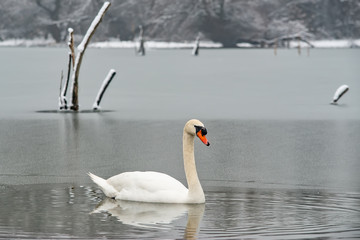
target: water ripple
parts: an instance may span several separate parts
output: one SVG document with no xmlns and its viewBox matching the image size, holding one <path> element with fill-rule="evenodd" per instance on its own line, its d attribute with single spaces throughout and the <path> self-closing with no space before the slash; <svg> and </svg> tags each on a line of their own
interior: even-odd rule
<svg viewBox="0 0 360 240">
<path fill-rule="evenodd" d="M 238 238 L 285 239 L 337 238 L 356 238 L 360 237 L 360 194 L 352 193 L 331 193 L 322 191 L 308 190 L 267 190 L 249 189 L 245 191 L 226 193 L 213 192 L 208 198 L 208 202 L 205 219 L 207 228 L 203 228 L 200 233 L 207 239 L 234 239 Z M 211 221 L 208 219 L 214 219 L 216 215 L 217 220 Z"/>
<path fill-rule="evenodd" d="M 146 204 L 116 201 L 104 198 L 102 192 L 95 187 L 85 186 L 49 184 L 45 185 L 34 185 L 5 187 L 0 190 L 0 238 L 48 239 L 52 238 L 95 239 L 111 238 L 118 239 L 271 239 L 360 239 L 360 193 L 341 193 L 322 190 L 276 189 L 256 189 L 250 188 L 205 192 L 207 199 L 206 205 L 194 205 Z M 13 201 L 4 201 L 11 198 Z"/>
</svg>

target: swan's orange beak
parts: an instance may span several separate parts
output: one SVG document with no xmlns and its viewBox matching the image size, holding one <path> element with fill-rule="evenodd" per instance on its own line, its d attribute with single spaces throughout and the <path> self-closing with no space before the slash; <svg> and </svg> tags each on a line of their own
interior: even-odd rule
<svg viewBox="0 0 360 240">
<path fill-rule="evenodd" d="M 197 134 L 197 135 L 202 142 L 207 146 L 211 145 L 210 144 L 205 135 L 202 134 L 202 131 L 198 131 Z"/>
</svg>

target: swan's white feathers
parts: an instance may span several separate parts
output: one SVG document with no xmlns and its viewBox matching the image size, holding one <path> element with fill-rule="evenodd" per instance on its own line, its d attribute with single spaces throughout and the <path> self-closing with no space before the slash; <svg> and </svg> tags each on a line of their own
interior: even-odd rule
<svg viewBox="0 0 360 240">
<path fill-rule="evenodd" d="M 117 193 L 118 193 L 116 189 L 110 184 L 108 184 L 106 180 L 91 173 L 88 173 L 88 174 L 94 183 L 95 183 L 99 186 L 106 196 L 112 198 L 116 197 Z"/>
<path fill-rule="evenodd" d="M 188 190 L 182 183 L 170 176 L 166 174 L 157 172 L 148 171 L 144 172 L 134 171 L 136 172 L 127 172 L 116 175 L 108 179 L 107 183 L 117 190 L 116 199 L 145 202 L 184 202 L 185 196 L 187 196 Z"/>
</svg>

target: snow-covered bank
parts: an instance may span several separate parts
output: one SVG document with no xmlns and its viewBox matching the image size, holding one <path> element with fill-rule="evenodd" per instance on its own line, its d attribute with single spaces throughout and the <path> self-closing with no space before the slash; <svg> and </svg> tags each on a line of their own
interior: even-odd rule
<svg viewBox="0 0 360 240">
<path fill-rule="evenodd" d="M 7 39 L 9 40 L 0 41 L 0 47 L 41 47 L 52 46 L 50 47 L 59 46 L 65 46 L 65 44 L 56 43 L 53 39 Z M 174 42 L 152 41 L 145 41 L 145 48 L 158 49 L 173 49 L 188 48 L 192 48 L 194 44 L 193 42 Z M 111 40 L 107 41 L 90 43 L 88 47 L 97 48 L 134 48 L 139 43 L 132 41 L 128 41 Z M 222 48 L 222 43 L 216 43 L 208 41 L 200 42 L 200 47 L 205 48 Z"/>
<path fill-rule="evenodd" d="M 65 43 L 61 44 L 57 43 L 52 39 L 45 39 L 37 38 L 35 39 L 11 39 L 0 41 L 0 47 L 52 47 L 57 46 L 59 47 L 67 45 Z M 345 39 L 341 40 L 320 40 L 308 41 L 317 48 L 343 48 L 360 47 L 360 39 L 352 40 L 348 40 Z M 172 49 L 191 48 L 194 46 L 194 42 L 174 42 L 152 41 L 148 41 L 144 43 L 146 48 L 155 49 Z M 132 41 L 128 41 L 111 40 L 107 41 L 90 43 L 88 47 L 97 48 L 133 48 L 139 43 Z M 217 43 L 209 41 L 200 41 L 200 48 L 221 48 L 224 46 L 220 43 Z M 236 45 L 240 48 L 253 48 L 257 46 L 255 46 L 248 43 L 239 43 Z M 294 48 L 298 47 L 299 41 L 290 41 L 290 47 Z M 300 42 L 301 47 L 306 47 L 308 46 L 305 42 Z"/>
<path fill-rule="evenodd" d="M 360 39 L 356 39 L 358 40 L 324 40 L 314 41 L 310 42 L 316 47 L 321 48 L 345 48 L 356 47 L 360 47 Z"/>
<path fill-rule="evenodd" d="M 360 47 L 360 39 L 354 40 L 347 40 L 319 40 L 309 41 L 314 47 L 319 48 L 343 48 Z M 193 48 L 195 42 L 164 42 L 148 41 L 145 43 L 145 47 L 155 49 L 166 49 L 189 48 Z M 90 47 L 101 48 L 134 48 L 137 43 L 132 41 L 106 41 L 102 42 L 97 42 L 90 44 Z M 221 48 L 224 46 L 220 43 L 217 43 L 208 41 L 200 41 L 200 48 Z M 236 47 L 245 48 L 252 48 L 256 46 L 254 46 L 248 43 L 238 43 Z M 298 41 L 290 41 L 290 47 L 294 48 L 298 47 Z M 300 42 L 301 47 L 306 47 L 308 46 L 305 42 Z"/>
<path fill-rule="evenodd" d="M 194 44 L 193 42 L 171 42 L 151 41 L 147 41 L 145 42 L 145 46 L 146 48 L 159 49 L 164 49 L 166 48 L 170 49 L 185 48 L 193 48 Z M 134 48 L 138 44 L 137 42 L 129 41 L 105 41 L 103 42 L 97 42 L 90 44 L 90 47 L 103 48 Z M 208 41 L 202 41 L 204 42 L 200 42 L 200 47 L 205 48 L 219 48 L 223 47 L 221 43 L 216 43 Z"/>
<path fill-rule="evenodd" d="M 324 40 L 308 41 L 316 48 L 345 48 L 360 47 L 360 39 L 354 40 L 349 40 L 343 39 L 345 40 Z M 290 47 L 294 48 L 298 47 L 299 43 L 298 41 L 291 41 L 290 43 Z M 305 43 L 303 43 L 305 42 L 300 42 L 301 47 L 306 47 L 309 45 Z"/>
<path fill-rule="evenodd" d="M 316 48 L 359 48 L 360 46 L 360 39 L 353 40 L 343 39 L 341 40 L 318 40 L 308 41 Z M 308 44 L 304 42 L 300 42 L 296 40 L 292 40 L 289 44 L 290 48 L 296 48 L 300 45 L 302 47 L 306 47 L 310 46 Z M 237 47 L 242 48 L 257 48 L 258 46 L 250 44 L 251 43 L 236 43 Z"/>
<path fill-rule="evenodd" d="M 51 46 L 56 45 L 56 42 L 52 38 L 48 39 L 40 38 L 36 38 L 34 39 L 9 39 L 2 41 L 0 41 L 0 47 L 29 47 L 42 46 L 40 47 L 47 46 Z"/>
</svg>

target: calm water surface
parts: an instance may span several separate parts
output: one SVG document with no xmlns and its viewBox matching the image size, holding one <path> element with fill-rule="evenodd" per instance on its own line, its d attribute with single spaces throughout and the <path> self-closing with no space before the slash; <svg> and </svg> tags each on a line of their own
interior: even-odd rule
<svg viewBox="0 0 360 240">
<path fill-rule="evenodd" d="M 146 57 L 135 57 L 132 50 L 89 49 L 85 56 L 80 77 L 80 105 L 83 110 L 90 109 L 102 81 L 111 67 L 118 72 L 103 100 L 102 106 L 105 111 L 96 113 L 56 113 L 61 69 L 66 69 L 67 50 L 60 48 L 0 48 L 0 68 L 2 72 L 0 95 L 3 102 L 0 123 L 0 238 L 33 239 L 73 238 L 78 239 L 331 239 L 360 239 L 360 90 L 359 50 L 314 50 L 307 56 L 297 56 L 296 51 L 283 50 L 275 57 L 270 50 L 202 50 L 199 57 L 192 57 L 189 50 L 150 51 Z M 181 142 L 183 125 L 189 118 L 198 118 L 205 123 L 211 144 L 208 148 L 198 141 L 194 145 L 198 172 L 207 200 L 205 205 L 145 204 L 108 200 L 85 174 L 90 171 L 105 178 L 124 171 L 147 170 L 165 172 L 185 183 L 183 168 Z M 336 88 L 342 84 L 348 84 L 351 88 L 336 107 L 329 104 Z"/>
</svg>

